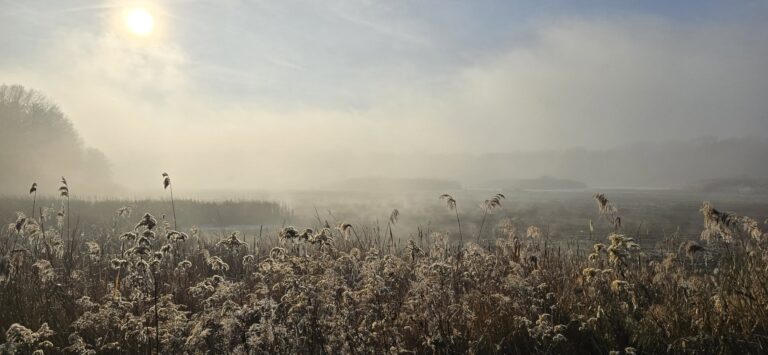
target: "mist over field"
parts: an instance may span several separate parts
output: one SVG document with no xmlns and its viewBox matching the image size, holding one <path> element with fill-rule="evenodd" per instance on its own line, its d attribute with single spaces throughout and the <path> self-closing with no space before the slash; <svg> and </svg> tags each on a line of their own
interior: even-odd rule
<svg viewBox="0 0 768 355">
<path fill-rule="evenodd" d="M 731 180 L 735 183 L 762 184 L 768 179 L 768 166 L 758 163 L 768 152 L 768 139 L 763 136 L 747 136 L 736 138 L 719 138 L 714 135 L 656 142 L 643 139 L 609 148 L 586 148 L 580 147 L 500 152 L 471 152 L 431 153 L 427 151 L 401 152 L 364 152 L 365 146 L 344 152 L 311 154 L 287 141 L 285 151 L 276 154 L 280 162 L 261 159 L 261 143 L 253 140 L 252 155 L 247 150 L 235 149 L 211 160 L 185 159 L 175 162 L 163 150 L 137 161 L 111 159 L 99 149 L 87 145 L 71 120 L 54 101 L 38 91 L 17 85 L 2 85 L 0 89 L 0 110 L 2 121 L 0 165 L 9 167 L 0 178 L 2 194 L 23 195 L 31 180 L 49 188 L 46 192 L 53 195 L 59 177 L 65 175 L 80 183 L 79 192 L 85 196 L 142 197 L 152 196 L 157 184 L 141 184 L 149 175 L 133 183 L 120 173 L 121 168 L 142 166 L 170 158 L 166 164 L 179 170 L 186 189 L 190 191 L 218 190 L 235 191 L 342 189 L 353 186 L 378 190 L 406 190 L 417 187 L 432 189 L 461 187 L 487 189 L 512 187 L 516 180 L 564 179 L 578 182 L 580 187 L 621 188 L 660 188 L 683 189 L 695 188 L 713 181 Z M 555 184 L 536 186 L 541 189 L 559 189 L 564 187 Z M 139 132 L 136 136 L 138 146 L 146 142 Z M 206 169 L 194 170 L 192 165 L 205 163 Z M 453 184 L 439 184 L 440 180 L 448 180 Z M 222 160 L 232 163 L 220 168 Z M 347 186 L 351 179 L 358 183 Z M 400 180 L 401 184 L 386 183 Z M 450 145 L 461 144 L 445 141 Z"/>
<path fill-rule="evenodd" d="M 710 2 L 688 11 L 658 4 L 639 8 L 589 3 L 552 8 L 522 3 L 449 4 L 339 1 L 327 5 L 293 2 L 283 4 L 230 2 L 214 5 L 204 1 L 158 3 L 151 8 L 157 24 L 150 36 L 137 36 L 125 30 L 120 17 L 127 7 L 121 3 L 69 4 L 37 0 L 5 3 L 1 12 L 4 54 L 0 60 L 0 81 L 39 91 L 69 119 L 81 146 L 102 151 L 110 166 L 111 182 L 126 190 L 155 188 L 157 171 L 173 172 L 188 188 L 217 188 L 258 189 L 314 189 L 352 177 L 452 178 L 467 186 L 483 185 L 484 176 L 502 174 L 499 178 L 535 178 L 545 175 L 579 180 L 591 186 L 678 187 L 713 178 L 766 177 L 766 167 L 753 160 L 766 152 L 768 75 L 762 60 L 768 53 L 764 4 L 751 1 L 728 6 Z M 48 172 L 38 180 L 68 173 L 46 163 L 65 154 L 37 154 L 34 160 L 25 155 L 25 146 L 4 138 L 3 166 Z M 30 183 L 35 174 L 22 172 L 2 188 L 8 194 Z M 20 168 L 14 158 L 28 161 Z"/>
<path fill-rule="evenodd" d="M 0 354 L 192 354 L 215 353 L 248 354 L 563 354 L 762 354 L 768 346 L 768 201 L 768 1 L 417 1 L 336 0 L 324 1 L 158 0 L 0 0 L 0 289 Z"/>
</svg>

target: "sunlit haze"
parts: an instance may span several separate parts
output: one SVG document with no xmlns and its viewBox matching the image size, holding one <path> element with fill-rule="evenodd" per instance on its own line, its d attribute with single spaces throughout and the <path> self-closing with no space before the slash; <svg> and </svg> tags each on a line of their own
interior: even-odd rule
<svg viewBox="0 0 768 355">
<path fill-rule="evenodd" d="M 137 9 L 132 9 L 127 13 L 125 18 L 125 22 L 129 30 L 135 34 L 141 36 L 146 36 L 152 33 L 154 26 L 154 20 L 151 14 L 145 10 L 140 8 L 135 8 Z"/>
<path fill-rule="evenodd" d="M 648 177 L 631 181 L 595 172 L 594 165 L 583 165 L 583 173 L 563 164 L 577 161 L 559 153 L 577 155 L 580 150 L 611 155 L 616 149 L 634 152 L 733 139 L 762 139 L 768 133 L 768 4 L 754 1 L 0 1 L 0 80 L 43 93 L 70 119 L 83 144 L 105 153 L 114 183 L 126 189 L 154 188 L 156 176 L 145 171 L 170 171 L 191 188 L 317 188 L 355 177 L 454 178 L 473 187 L 484 183 L 477 175 L 489 168 L 505 177 L 532 178 L 545 175 L 580 178 L 593 186 L 681 186 L 694 179 L 640 171 Z M 701 178 L 754 175 L 754 165 L 727 172 L 701 164 L 675 172 L 702 171 Z M 545 154 L 545 163 L 537 156 L 522 156 L 514 162 L 479 164 L 487 154 Z"/>
</svg>

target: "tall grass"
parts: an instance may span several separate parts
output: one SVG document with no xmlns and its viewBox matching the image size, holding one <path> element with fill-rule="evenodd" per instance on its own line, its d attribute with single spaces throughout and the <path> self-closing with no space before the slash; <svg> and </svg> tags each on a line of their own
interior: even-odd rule
<svg viewBox="0 0 768 355">
<path fill-rule="evenodd" d="M 484 201 L 482 205 L 483 211 L 483 215 L 476 239 L 478 244 L 480 243 L 480 239 L 481 237 L 484 224 L 485 224 L 486 218 L 489 212 L 497 208 L 501 207 L 502 203 L 500 202 L 506 197 L 500 193 L 495 195 L 491 198 Z"/>
<path fill-rule="evenodd" d="M 451 195 L 447 194 L 440 195 L 440 199 L 445 201 L 449 211 L 454 211 L 455 213 L 459 233 L 460 241 L 460 245 L 463 245 L 463 236 L 461 226 L 461 222 L 459 217 L 459 213 L 458 209 L 457 202 Z"/>
<path fill-rule="evenodd" d="M 37 198 L 37 184 L 35 181 L 31 186 L 29 193 L 33 195 L 33 200 L 31 212 L 31 218 L 35 219 L 35 210 Z"/>
<path fill-rule="evenodd" d="M 696 242 L 674 236 L 655 246 L 641 246 L 617 227 L 618 209 L 603 195 L 598 201 L 598 213 L 610 224 L 607 232 L 583 254 L 580 248 L 563 248 L 574 241 L 552 241 L 539 227 L 518 225 L 508 218 L 488 236 L 494 243 L 482 247 L 472 242 L 457 247 L 442 233 L 433 233 L 423 247 L 408 239 L 405 248 L 378 249 L 374 234 L 344 221 L 335 229 L 286 228 L 259 241 L 258 249 L 249 246 L 241 233 L 208 237 L 195 230 L 179 231 L 145 213 L 133 223 L 112 222 L 115 229 L 122 229 L 120 238 L 97 230 L 85 231 L 86 243 L 79 244 L 66 269 L 63 251 L 74 241 L 62 239 L 62 229 L 45 223 L 54 212 L 46 208 L 37 220 L 19 216 L 14 224 L 0 231 L 0 353 L 217 353 L 247 354 L 264 353 L 356 354 L 379 353 L 509 353 L 528 354 L 763 353 L 768 345 L 768 239 L 756 219 L 717 209 L 709 202 L 701 205 L 702 233 Z M 114 218 L 127 219 L 127 212 L 117 210 Z"/>
<path fill-rule="evenodd" d="M 171 180 L 168 174 L 164 172 L 163 174 L 162 172 L 163 180 L 163 185 L 164 189 L 169 189 L 170 195 L 170 199 L 172 208 L 172 212 L 174 221 L 174 230 L 178 230 L 178 227 L 175 207 L 175 203 L 173 193 L 173 187 L 171 183 Z"/>
<path fill-rule="evenodd" d="M 70 229 L 70 198 L 69 187 L 66 178 L 62 176 L 61 183 L 62 184 L 59 188 L 59 192 L 61 197 L 66 199 L 66 225 L 67 235 L 66 233 L 67 238 L 71 238 Z"/>
</svg>

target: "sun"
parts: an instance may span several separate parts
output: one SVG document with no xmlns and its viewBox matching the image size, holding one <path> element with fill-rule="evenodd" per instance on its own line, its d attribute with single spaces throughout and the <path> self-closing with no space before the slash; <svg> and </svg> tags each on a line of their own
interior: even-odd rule
<svg viewBox="0 0 768 355">
<path fill-rule="evenodd" d="M 140 8 L 136 8 L 131 10 L 126 14 L 125 18 L 125 22 L 129 30 L 136 35 L 141 36 L 148 36 L 153 32 L 154 28 L 154 19 L 152 15 L 147 11 Z"/>
</svg>

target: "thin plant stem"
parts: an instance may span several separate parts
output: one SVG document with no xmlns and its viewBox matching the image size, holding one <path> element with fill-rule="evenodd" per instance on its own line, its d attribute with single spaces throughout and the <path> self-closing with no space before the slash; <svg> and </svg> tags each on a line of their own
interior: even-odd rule
<svg viewBox="0 0 768 355">
<path fill-rule="evenodd" d="M 172 208 L 172 212 L 174 220 L 174 230 L 178 231 L 177 220 L 175 210 L 175 204 L 173 194 L 173 189 L 172 185 L 169 186 L 170 190 L 171 200 Z"/>
<path fill-rule="evenodd" d="M 477 239 L 478 244 L 479 244 L 482 233 L 483 227 L 484 227 L 484 223 L 486 219 L 488 213 L 488 209 L 487 206 L 484 210 L 484 212 L 480 227 L 478 232 Z"/>
<path fill-rule="evenodd" d="M 458 208 L 456 205 L 455 209 L 456 217 L 459 230 L 460 238 L 460 248 L 463 244 L 463 238 L 461 225 L 459 215 Z"/>
<path fill-rule="evenodd" d="M 33 197 L 32 215 L 32 219 L 36 218 L 35 217 L 36 198 L 36 196 L 37 192 L 35 191 L 34 190 Z"/>
</svg>

